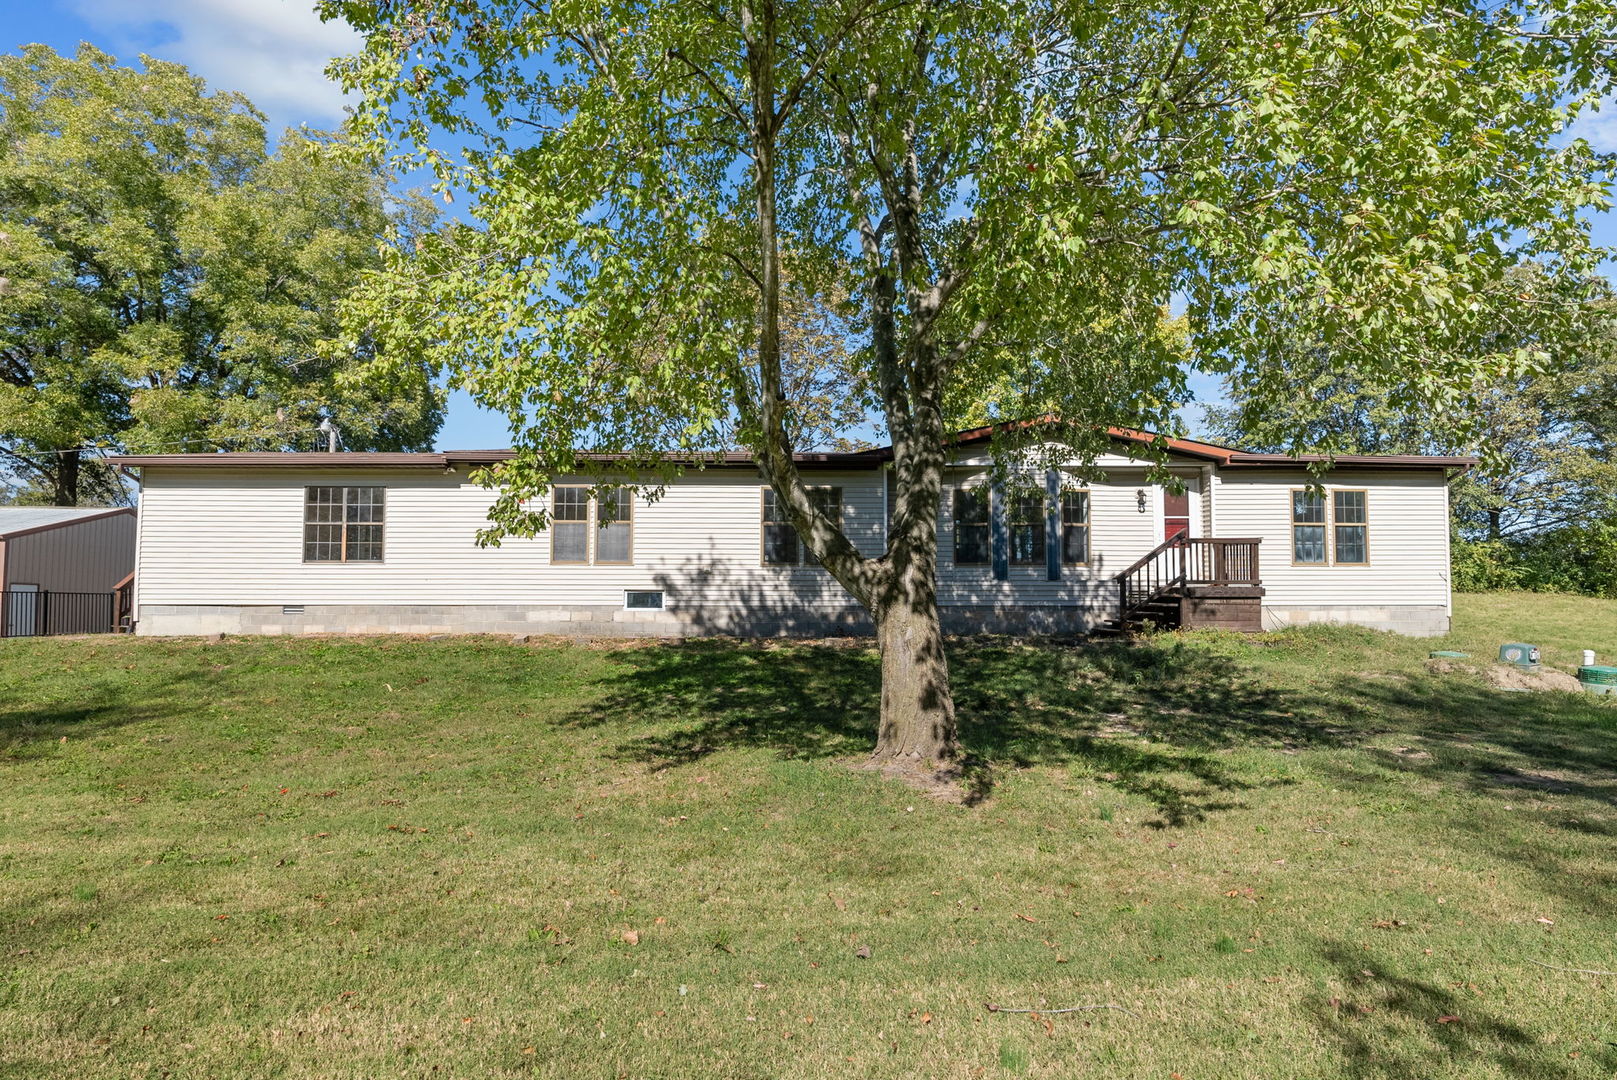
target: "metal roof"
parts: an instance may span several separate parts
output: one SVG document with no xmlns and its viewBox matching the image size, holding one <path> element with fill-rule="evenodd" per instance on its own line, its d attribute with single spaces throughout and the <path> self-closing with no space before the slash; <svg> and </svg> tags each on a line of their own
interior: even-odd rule
<svg viewBox="0 0 1617 1080">
<path fill-rule="evenodd" d="M 0 506 L 0 539 L 19 533 L 36 531 L 72 523 L 76 521 L 114 514 L 133 512 L 128 508 L 93 507 L 89 508 L 75 508 L 48 506 L 32 506 L 18 507 Z"/>
</svg>

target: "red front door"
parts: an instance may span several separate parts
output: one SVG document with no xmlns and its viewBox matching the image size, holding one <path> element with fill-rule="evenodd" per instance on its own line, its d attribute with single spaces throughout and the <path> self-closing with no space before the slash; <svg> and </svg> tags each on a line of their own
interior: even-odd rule
<svg viewBox="0 0 1617 1080">
<path fill-rule="evenodd" d="M 1175 494 L 1170 491 L 1164 491 L 1163 500 L 1164 515 L 1163 522 L 1163 541 L 1168 540 L 1180 535 L 1188 535 L 1190 522 L 1188 492 Z"/>
</svg>

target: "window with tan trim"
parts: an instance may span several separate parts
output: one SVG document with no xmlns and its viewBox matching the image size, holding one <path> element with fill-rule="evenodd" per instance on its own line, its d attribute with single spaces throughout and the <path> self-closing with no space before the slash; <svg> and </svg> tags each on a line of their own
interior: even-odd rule
<svg viewBox="0 0 1617 1080">
<path fill-rule="evenodd" d="M 557 486 L 553 491 L 551 563 L 557 565 L 586 565 L 589 560 L 589 509 L 588 486 Z"/>
<path fill-rule="evenodd" d="M 765 566 L 798 566 L 817 567 L 820 563 L 787 519 L 784 507 L 779 502 L 773 487 L 761 488 L 761 560 Z M 840 529 L 843 523 L 842 488 L 834 486 L 817 486 L 806 488 L 811 506 Z"/>
<path fill-rule="evenodd" d="M 1292 509 L 1292 562 L 1297 565 L 1368 565 L 1368 494 L 1364 489 L 1334 489 L 1322 494 L 1304 489 L 1293 489 L 1291 493 Z"/>
<path fill-rule="evenodd" d="M 633 560 L 633 493 L 625 489 L 608 489 L 592 500 L 589 487 L 581 485 L 566 485 L 553 488 L 551 532 L 551 561 L 553 565 L 630 565 Z"/>
<path fill-rule="evenodd" d="M 1368 564 L 1368 537 L 1367 492 L 1363 490 L 1336 490 L 1332 492 L 1333 512 L 1333 555 L 1335 563 L 1346 565 Z"/>
<path fill-rule="evenodd" d="M 596 500 L 595 563 L 603 565 L 629 565 L 632 561 L 633 537 L 633 494 L 624 488 L 601 493 Z"/>
<path fill-rule="evenodd" d="M 1327 564 L 1326 511 L 1324 497 L 1304 489 L 1296 489 L 1291 492 L 1292 550 L 1292 561 L 1297 564 Z"/>
<path fill-rule="evenodd" d="M 303 555 L 304 562 L 383 562 L 383 535 L 385 516 L 385 489 L 380 486 L 308 486 L 306 490 Z"/>
</svg>

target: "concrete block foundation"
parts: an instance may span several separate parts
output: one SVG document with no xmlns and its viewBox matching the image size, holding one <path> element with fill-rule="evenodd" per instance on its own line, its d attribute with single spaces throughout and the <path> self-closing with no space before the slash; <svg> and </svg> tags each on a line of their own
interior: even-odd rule
<svg viewBox="0 0 1617 1080">
<path fill-rule="evenodd" d="M 1446 607 L 1435 605 L 1391 605 L 1383 606 L 1347 605 L 1265 605 L 1263 613 L 1264 630 L 1274 630 L 1288 626 L 1324 623 L 1359 625 L 1416 637 L 1442 636 L 1450 630 L 1450 616 Z"/>
<path fill-rule="evenodd" d="M 726 635 L 745 637 L 809 637 L 870 635 L 874 625 L 861 607 L 852 605 L 757 612 L 684 610 L 632 611 L 612 606 L 456 605 L 306 605 L 301 613 L 287 613 L 280 606 L 224 605 L 142 605 L 136 633 L 149 636 L 225 634 L 299 635 L 310 634 L 445 634 L 558 635 L 586 638 L 684 637 Z M 1085 605 L 946 605 L 940 612 L 945 633 L 1084 635 L 1115 612 Z M 1265 605 L 1263 609 L 1263 629 L 1314 623 L 1358 624 L 1413 636 L 1437 636 L 1449 631 L 1449 612 L 1438 606 Z"/>
</svg>

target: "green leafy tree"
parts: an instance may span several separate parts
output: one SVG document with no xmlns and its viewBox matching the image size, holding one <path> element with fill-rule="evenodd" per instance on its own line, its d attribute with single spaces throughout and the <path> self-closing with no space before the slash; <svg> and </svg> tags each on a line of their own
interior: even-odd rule
<svg viewBox="0 0 1617 1080">
<path fill-rule="evenodd" d="M 1609 285 L 1599 282 L 1586 295 L 1580 330 L 1554 343 L 1518 341 L 1511 345 L 1544 347 L 1549 358 L 1533 372 L 1478 379 L 1440 415 L 1419 411 L 1334 361 L 1328 348 L 1301 349 L 1293 365 L 1300 392 L 1282 401 L 1258 399 L 1238 384 L 1230 384 L 1230 405 L 1207 409 L 1206 421 L 1212 437 L 1259 450 L 1327 453 L 1475 453 L 1482 466 L 1455 483 L 1453 503 L 1457 532 L 1467 541 L 1518 541 L 1566 526 L 1617 521 L 1617 306 Z M 1574 298 L 1549 296 L 1546 275 L 1528 266 L 1512 276 L 1523 297 L 1539 303 L 1573 302 Z M 1473 346 L 1478 353 L 1500 350 L 1508 329 L 1490 330 Z"/>
<path fill-rule="evenodd" d="M 1193 349 L 1270 401 L 1294 393 L 1284 340 L 1331 341 L 1333 361 L 1429 404 L 1448 400 L 1482 375 L 1521 374 L 1542 359 L 1536 347 L 1475 355 L 1476 327 L 1510 321 L 1548 342 L 1567 334 L 1577 306 L 1527 304 L 1506 286 L 1511 266 L 1536 258 L 1558 279 L 1581 282 L 1594 263 L 1579 210 L 1605 204 L 1604 165 L 1581 140 L 1555 147 L 1566 123 L 1610 86 L 1609 2 L 1312 5 L 1260 0 L 1112 5 L 1060 0 L 589 1 L 569 0 L 326 0 L 322 10 L 359 28 L 365 47 L 337 71 L 362 97 L 352 134 L 436 169 L 443 188 L 469 193 L 469 226 L 371 274 L 356 317 L 397 363 L 430 362 L 510 420 L 520 454 L 497 473 L 496 531 L 543 528 L 543 513 L 523 506 L 588 450 L 614 451 L 637 483 L 664 483 L 674 468 L 660 452 L 749 447 L 788 517 L 823 565 L 874 617 L 884 674 L 875 758 L 894 767 L 949 768 L 960 754 L 936 600 L 937 526 L 952 405 L 1010 376 L 1027 380 L 1026 398 L 1057 405 L 1061 422 L 1004 429 L 997 458 L 1028 466 L 1099 455 L 1108 423 L 1168 430 L 1185 388 L 1180 354 L 1161 335 L 1161 307 L 1183 295 Z M 796 466 L 781 337 L 786 276 L 813 296 L 845 291 L 861 305 L 861 357 L 895 453 L 887 550 L 867 558 L 814 505 Z"/>
<path fill-rule="evenodd" d="M 429 222 L 419 199 L 389 200 L 384 176 L 358 156 L 327 153 L 323 136 L 289 131 L 271 154 L 262 117 L 237 93 L 209 93 L 183 67 L 144 57 L 137 71 L 86 45 L 71 58 L 36 44 L 0 58 L 0 462 L 29 488 L 65 505 L 106 494 L 106 476 L 86 477 L 86 445 L 135 451 L 305 446 L 321 415 L 335 418 L 350 449 L 410 448 L 428 444 L 441 419 L 441 401 L 423 369 L 399 370 L 388 383 L 343 381 L 336 376 L 370 357 L 367 339 L 340 354 L 326 344 L 337 333 L 336 303 L 365 270 L 379 266 L 379 243 L 386 234 L 407 240 Z"/>
</svg>

